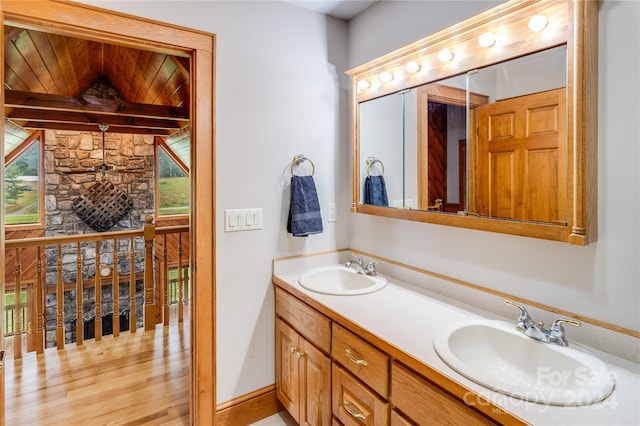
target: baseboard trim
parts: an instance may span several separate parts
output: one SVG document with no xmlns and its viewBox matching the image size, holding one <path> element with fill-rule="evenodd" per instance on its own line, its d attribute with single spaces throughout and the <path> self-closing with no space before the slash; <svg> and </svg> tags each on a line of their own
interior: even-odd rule
<svg viewBox="0 0 640 426">
<path fill-rule="evenodd" d="M 217 405 L 216 412 L 216 426 L 235 426 L 248 425 L 257 421 L 275 414 L 283 409 L 276 396 L 275 384 L 273 384 Z"/>
</svg>

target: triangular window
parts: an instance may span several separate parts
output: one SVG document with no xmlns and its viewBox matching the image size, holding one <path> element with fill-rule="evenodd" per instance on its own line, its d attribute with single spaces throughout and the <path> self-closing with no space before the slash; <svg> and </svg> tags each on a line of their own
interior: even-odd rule
<svg viewBox="0 0 640 426">
<path fill-rule="evenodd" d="M 160 144 L 158 147 L 158 186 L 157 195 L 158 215 L 176 215 L 189 213 L 190 199 L 190 181 L 189 174 L 179 162 Z"/>
<path fill-rule="evenodd" d="M 21 151 L 11 157 L 5 165 L 4 178 L 4 203 L 5 225 L 41 224 L 41 182 L 41 162 L 40 139 L 36 138 Z"/>
</svg>

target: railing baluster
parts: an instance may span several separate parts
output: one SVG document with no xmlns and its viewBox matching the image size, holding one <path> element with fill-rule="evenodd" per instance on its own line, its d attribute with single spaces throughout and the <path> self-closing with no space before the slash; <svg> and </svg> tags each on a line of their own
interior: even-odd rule
<svg viewBox="0 0 640 426">
<path fill-rule="evenodd" d="M 112 323 L 113 333 L 113 337 L 118 337 L 120 330 L 119 303 L 119 280 L 118 257 L 118 240 L 114 239 L 113 265 L 112 284 L 113 313 Z"/>
<path fill-rule="evenodd" d="M 57 287 L 56 291 L 57 311 L 56 345 L 57 349 L 60 350 L 64 349 L 65 343 L 65 338 L 64 317 L 63 312 L 64 306 L 64 293 L 62 269 L 63 267 L 62 248 L 61 244 L 58 244 L 57 267 Z"/>
<path fill-rule="evenodd" d="M 155 235 L 155 227 L 152 222 L 153 218 L 149 216 L 145 218 L 144 230 L 145 250 L 145 260 L 144 283 L 145 288 L 144 307 L 144 326 L 145 330 L 155 330 L 157 314 L 157 307 L 155 303 L 154 278 L 153 246 Z"/>
<path fill-rule="evenodd" d="M 130 333 L 136 333 L 137 320 L 135 302 L 136 291 L 135 268 L 135 246 L 134 237 L 130 237 L 130 274 L 129 281 L 130 287 L 129 291 L 130 299 Z"/>
<path fill-rule="evenodd" d="M 183 284 L 184 286 L 183 277 L 182 248 L 182 233 L 178 233 L 178 245 L 177 249 L 178 255 L 178 322 L 183 322 L 184 315 L 183 300 L 183 290 L 184 292 Z"/>
<path fill-rule="evenodd" d="M 35 289 L 35 319 L 36 323 L 35 340 L 35 345 L 36 353 L 40 354 L 44 352 L 45 344 L 45 337 L 44 327 L 46 323 L 46 311 L 45 302 L 47 289 L 46 280 L 42 273 L 43 269 L 42 256 L 42 246 L 37 246 L 37 254 L 36 271 L 37 275 Z"/>
<path fill-rule="evenodd" d="M 169 281 L 168 253 L 167 238 L 167 234 L 163 234 L 163 275 L 162 286 L 161 286 L 163 294 L 163 325 L 169 325 L 170 319 L 170 295 L 171 287 Z"/>
<path fill-rule="evenodd" d="M 83 265 L 80 242 L 77 243 L 76 264 L 76 345 L 83 345 L 83 290 L 82 269 Z"/>
<path fill-rule="evenodd" d="M 165 305 L 170 306 L 171 290 L 168 286 L 168 274 L 164 271 L 171 266 L 175 255 L 169 251 L 173 249 L 172 238 L 178 238 L 179 256 L 178 288 L 179 308 L 183 310 L 183 316 L 187 316 L 188 302 L 188 272 L 184 271 L 186 264 L 183 251 L 187 250 L 180 233 L 189 234 L 189 225 L 181 225 L 156 228 L 152 218 L 147 218 L 143 229 L 92 234 L 28 238 L 5 241 L 5 249 L 8 254 L 18 249 L 14 262 L 19 265 L 16 292 L 16 310 L 7 310 L 7 324 L 16 324 L 16 343 L 20 352 L 25 352 L 24 335 L 28 334 L 27 349 L 41 353 L 45 352 L 47 344 L 55 344 L 58 350 L 64 349 L 66 342 L 66 330 L 65 317 L 73 307 L 65 305 L 65 291 L 74 290 L 77 296 L 75 309 L 77 325 L 74 336 L 77 344 L 86 344 L 87 336 L 84 321 L 84 289 L 87 284 L 82 273 L 88 259 L 82 252 L 82 243 L 96 244 L 94 288 L 95 292 L 95 341 L 101 340 L 103 329 L 102 282 L 100 274 L 101 260 L 101 242 L 117 239 L 129 239 L 131 248 L 129 255 L 130 263 L 129 279 L 130 301 L 130 332 L 136 332 L 137 319 L 136 306 L 136 279 L 140 278 L 135 267 L 137 258 L 144 255 L 144 301 L 145 329 L 155 329 L 156 322 L 164 322 L 166 316 L 170 322 L 173 312 L 169 309 L 170 315 L 165 315 Z M 65 275 L 68 271 L 65 256 L 72 257 L 62 250 L 69 252 L 76 248 L 75 270 L 77 274 L 75 283 L 65 282 Z M 119 275 L 114 290 L 114 325 L 117 334 L 119 330 L 120 309 L 124 308 L 119 301 Z M 164 235 L 166 254 L 156 253 L 155 235 Z M 28 312 L 21 308 L 23 303 L 22 292 L 25 282 L 33 282 L 34 288 L 27 287 Z M 55 314 L 47 315 L 47 299 L 49 292 L 55 295 Z M 25 248 L 32 248 L 37 257 L 28 266 L 25 262 Z M 117 273 L 118 264 L 122 261 L 118 253 L 119 248 L 116 243 L 114 258 Z M 136 249 L 139 237 L 144 237 L 144 249 L 136 254 Z M 47 331 L 47 316 L 51 322 L 55 317 L 55 333 L 51 330 Z M 55 275 L 46 268 L 54 266 Z M 50 258 L 47 254 L 53 254 L 57 248 L 57 254 Z M 105 285 L 112 284 L 105 277 Z M 49 258 L 53 264 L 48 264 Z"/>
<path fill-rule="evenodd" d="M 21 291 L 21 272 L 20 249 L 16 249 L 16 253 L 14 265 L 15 282 L 14 297 L 15 326 L 14 331 L 13 346 L 14 344 L 14 358 L 18 359 L 22 358 L 22 314 Z"/>
<path fill-rule="evenodd" d="M 101 265 L 100 245 L 100 241 L 96 241 L 96 270 L 94 282 L 95 311 L 94 332 L 94 338 L 96 342 L 101 341 L 102 333 L 102 308 L 101 303 L 102 283 L 100 271 Z"/>
</svg>

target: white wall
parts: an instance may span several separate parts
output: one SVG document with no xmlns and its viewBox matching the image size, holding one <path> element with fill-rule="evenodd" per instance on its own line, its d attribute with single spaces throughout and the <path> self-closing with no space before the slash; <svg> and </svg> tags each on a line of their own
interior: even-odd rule
<svg viewBox="0 0 640 426">
<path fill-rule="evenodd" d="M 217 396 L 220 403 L 274 383 L 274 318 L 271 261 L 277 257 L 348 247 L 347 225 L 351 198 L 349 123 L 349 80 L 344 74 L 347 59 L 345 22 L 282 2 L 268 1 L 91 1 L 94 5 L 217 34 L 216 110 L 217 318 Z M 290 164 L 294 155 L 300 153 L 307 155 L 315 165 L 315 179 L 323 215 L 324 233 L 304 238 L 295 238 L 286 233 L 289 194 Z M 224 233 L 224 210 L 231 208 L 264 208 L 264 230 Z M 338 222 L 326 223 L 328 202 L 338 203 Z"/>
<path fill-rule="evenodd" d="M 640 36 L 639 31 L 640 3 L 633 1 L 605 1 L 600 6 L 598 123 L 599 131 L 598 161 L 599 225 L 599 241 L 586 247 L 576 247 L 568 244 L 363 215 L 352 215 L 350 247 L 433 271 L 635 330 L 640 330 L 640 232 L 639 115 Z M 350 66 L 355 66 L 427 35 L 438 29 L 484 8 L 476 1 L 434 1 L 416 2 L 394 1 L 374 4 L 349 23 Z"/>
</svg>

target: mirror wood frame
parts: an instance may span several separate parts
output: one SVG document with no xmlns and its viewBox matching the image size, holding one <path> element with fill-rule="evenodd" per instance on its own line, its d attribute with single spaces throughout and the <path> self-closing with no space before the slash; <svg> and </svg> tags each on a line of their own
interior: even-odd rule
<svg viewBox="0 0 640 426">
<path fill-rule="evenodd" d="M 511 0 L 348 71 L 352 81 L 353 140 L 352 155 L 353 165 L 352 212 L 444 225 L 586 245 L 597 240 L 597 79 L 598 1 L 562 0 Z M 361 204 L 360 194 L 359 103 L 393 93 L 543 50 L 563 44 L 567 44 L 567 176 L 567 223 L 563 225 L 517 221 L 484 217 L 437 213 L 420 210 L 400 209 Z M 438 52 L 445 48 L 453 48 L 456 54 L 455 60 L 442 65 L 411 74 L 404 70 L 409 61 L 437 63 Z M 481 34 L 498 30 L 510 37 L 497 49 L 479 47 L 477 41 Z M 528 20 L 535 14 L 544 14 L 551 17 L 549 27 L 543 36 L 528 29 Z M 379 83 L 378 77 L 384 70 L 393 73 L 394 79 L 387 83 Z M 372 85 L 361 90 L 358 83 L 364 79 Z"/>
</svg>

